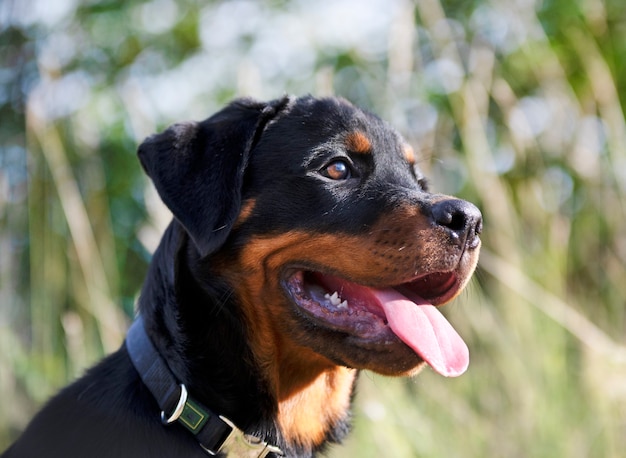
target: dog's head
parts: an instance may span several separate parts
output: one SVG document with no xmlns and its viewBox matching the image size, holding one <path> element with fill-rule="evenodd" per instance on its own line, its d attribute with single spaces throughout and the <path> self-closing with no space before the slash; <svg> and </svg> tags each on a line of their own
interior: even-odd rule
<svg viewBox="0 0 626 458">
<path fill-rule="evenodd" d="M 444 375 L 459 375 L 468 366 L 468 349 L 436 307 L 452 300 L 465 287 L 476 265 L 480 245 L 481 213 L 469 202 L 430 192 L 410 146 L 388 124 L 340 99 L 318 99 L 306 97 L 261 103 L 247 99 L 238 100 L 204 122 L 177 124 L 145 141 L 139 149 L 140 160 L 162 197 L 211 269 L 229 282 L 245 319 L 253 353 L 261 365 L 270 366 L 274 360 L 343 365 L 391 375 L 411 374 L 425 362 Z"/>
</svg>

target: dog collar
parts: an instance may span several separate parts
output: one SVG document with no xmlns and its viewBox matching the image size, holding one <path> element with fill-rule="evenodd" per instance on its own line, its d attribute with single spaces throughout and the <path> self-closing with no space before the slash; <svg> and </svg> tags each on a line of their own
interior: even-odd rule
<svg viewBox="0 0 626 458">
<path fill-rule="evenodd" d="M 156 400 L 161 410 L 161 422 L 166 425 L 177 422 L 194 434 L 202 449 L 211 456 L 220 455 L 249 458 L 262 458 L 272 453 L 283 456 L 282 452 L 278 447 L 268 444 L 257 437 L 246 434 L 225 417 L 216 414 L 190 396 L 185 385 L 178 382 L 165 362 L 154 346 L 146 332 L 143 319 L 140 315 L 130 327 L 126 339 L 126 347 L 133 365 L 138 372 L 142 380 Z"/>
</svg>

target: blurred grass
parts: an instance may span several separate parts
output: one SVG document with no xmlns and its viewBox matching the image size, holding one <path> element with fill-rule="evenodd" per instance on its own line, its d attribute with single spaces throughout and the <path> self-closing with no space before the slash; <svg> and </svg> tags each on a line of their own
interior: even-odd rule
<svg viewBox="0 0 626 458">
<path fill-rule="evenodd" d="M 284 92 L 344 95 L 387 118 L 424 154 L 423 166 L 438 191 L 457 194 L 478 204 L 485 215 L 484 250 L 474 284 L 445 312 L 469 344 L 472 361 L 467 375 L 449 381 L 426 371 L 415 379 L 387 379 L 368 373 L 362 375 L 355 411 L 355 430 L 345 446 L 333 448 L 329 456 L 468 457 L 620 457 L 626 449 L 625 239 L 626 139 L 623 104 L 626 93 L 626 17 L 620 2 L 608 1 L 394 1 L 357 6 L 348 1 L 318 3 L 316 9 L 297 2 L 178 3 L 169 23 L 141 20 L 146 11 L 172 9 L 172 2 L 112 2 L 80 7 L 54 25 L 15 22 L 1 31 L 8 40 L 0 50 L 14 81 L 0 92 L 1 135 L 0 212 L 0 394 L 0 451 L 13 438 L 50 394 L 120 343 L 164 215 L 143 179 L 134 155 L 136 143 L 160 126 L 187 118 L 207 116 L 234 94 L 277 97 Z M 288 63 L 281 74 L 264 65 L 272 53 L 294 56 L 287 41 L 275 49 L 267 47 L 268 36 L 293 22 L 318 25 L 322 34 L 332 35 L 331 24 L 319 24 L 317 8 L 353 12 L 358 24 L 345 15 L 334 48 L 307 29 L 292 40 L 311 54 L 310 61 Z M 232 44 L 220 43 L 222 53 L 232 53 L 232 62 L 217 55 L 205 26 L 229 8 L 241 8 L 238 20 L 225 25 L 242 36 Z M 65 57 L 67 37 L 82 37 L 81 46 Z M 382 36 L 374 25 L 377 14 L 390 20 Z M 157 104 L 154 91 L 175 86 L 178 97 L 161 92 Z M 68 86 L 53 86 L 78 71 L 83 72 Z M 311 73 L 288 73 L 298 65 L 311 65 Z M 360 28 L 370 31 L 359 40 L 351 36 Z M 208 76 L 212 73 L 231 75 L 227 82 Z"/>
</svg>

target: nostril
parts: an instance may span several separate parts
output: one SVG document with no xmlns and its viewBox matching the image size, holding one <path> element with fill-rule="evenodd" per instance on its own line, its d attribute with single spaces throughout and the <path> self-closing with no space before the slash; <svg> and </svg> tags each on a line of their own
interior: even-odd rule
<svg viewBox="0 0 626 458">
<path fill-rule="evenodd" d="M 439 225 L 446 227 L 454 231 L 457 231 L 465 229 L 467 223 L 466 219 L 466 215 L 457 201 L 447 200 L 435 204 L 432 209 L 433 220 Z"/>
<path fill-rule="evenodd" d="M 449 206 L 436 206 L 433 210 L 433 214 L 435 222 L 439 225 L 447 227 L 455 231 L 462 230 L 465 228 L 466 223 L 466 219 L 464 214 L 455 210 Z"/>
<path fill-rule="evenodd" d="M 482 232 L 482 216 L 477 207 L 470 203 L 459 199 L 451 199 L 442 201 L 433 204 L 432 211 L 432 216 L 435 223 L 448 229 L 460 237 L 465 237 L 471 243 Z"/>
<path fill-rule="evenodd" d="M 467 222 L 466 214 L 458 212 L 460 213 L 455 213 L 451 215 L 450 221 L 447 225 L 449 228 L 455 231 L 461 231 L 465 229 Z"/>
</svg>

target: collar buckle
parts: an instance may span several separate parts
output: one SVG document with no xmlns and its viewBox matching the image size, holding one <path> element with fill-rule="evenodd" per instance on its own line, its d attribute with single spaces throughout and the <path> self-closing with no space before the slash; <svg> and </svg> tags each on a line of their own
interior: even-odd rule
<svg viewBox="0 0 626 458">
<path fill-rule="evenodd" d="M 185 384 L 180 384 L 180 388 L 181 392 L 178 402 L 173 412 L 169 418 L 166 418 L 166 413 L 163 411 L 161 411 L 161 422 L 165 425 L 170 424 L 179 419 L 184 409 L 187 402 L 188 394 Z"/>
<path fill-rule="evenodd" d="M 224 453 L 228 456 L 234 456 L 244 458 L 265 458 L 269 453 L 273 453 L 279 456 L 285 456 L 280 448 L 269 444 L 254 436 L 246 434 L 238 428 L 227 418 L 220 415 L 219 418 L 226 424 L 231 427 L 231 431 L 220 447 L 215 451 L 209 449 L 201 445 L 204 450 L 211 456 L 215 456 L 219 453 Z"/>
</svg>

